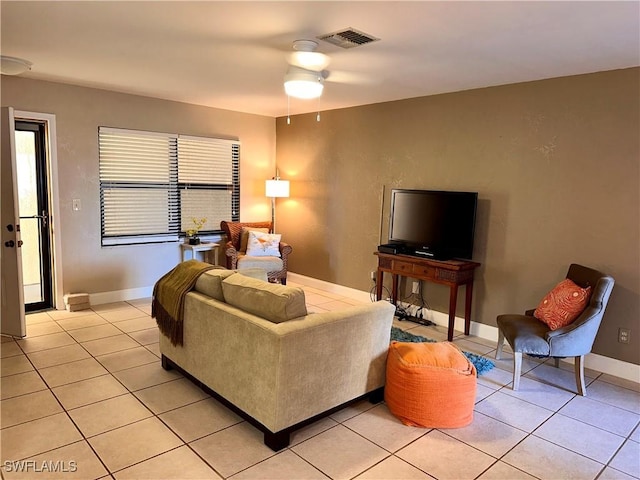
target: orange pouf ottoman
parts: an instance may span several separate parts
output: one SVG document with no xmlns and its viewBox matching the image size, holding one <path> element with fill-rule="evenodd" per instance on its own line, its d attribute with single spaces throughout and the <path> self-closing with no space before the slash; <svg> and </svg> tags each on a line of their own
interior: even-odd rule
<svg viewBox="0 0 640 480">
<path fill-rule="evenodd" d="M 476 392 L 476 371 L 474 366 L 454 344 L 447 342 L 425 343 L 398 342 L 393 340 L 390 345 L 387 361 L 385 393 L 385 401 L 390 411 L 406 425 L 433 428 L 454 428 L 466 426 L 472 423 Z"/>
</svg>

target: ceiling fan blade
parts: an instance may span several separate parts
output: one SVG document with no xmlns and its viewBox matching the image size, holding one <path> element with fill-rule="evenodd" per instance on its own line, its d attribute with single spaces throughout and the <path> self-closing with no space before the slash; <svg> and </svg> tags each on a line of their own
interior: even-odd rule
<svg viewBox="0 0 640 480">
<path fill-rule="evenodd" d="M 342 71 L 335 71 L 324 71 L 323 76 L 327 82 L 347 84 L 360 85 L 369 85 L 373 84 L 380 83 L 370 76 L 364 74 L 360 74 L 352 72 Z"/>
</svg>

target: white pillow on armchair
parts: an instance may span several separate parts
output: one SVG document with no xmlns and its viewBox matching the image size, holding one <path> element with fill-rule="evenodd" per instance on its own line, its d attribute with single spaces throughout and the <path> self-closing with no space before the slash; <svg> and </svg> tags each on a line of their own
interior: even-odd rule
<svg viewBox="0 0 640 480">
<path fill-rule="evenodd" d="M 279 246 L 281 238 L 281 234 L 271 234 L 254 231 L 250 231 L 249 234 L 246 253 L 247 256 L 269 256 L 280 257 L 281 255 L 279 250 Z"/>
</svg>

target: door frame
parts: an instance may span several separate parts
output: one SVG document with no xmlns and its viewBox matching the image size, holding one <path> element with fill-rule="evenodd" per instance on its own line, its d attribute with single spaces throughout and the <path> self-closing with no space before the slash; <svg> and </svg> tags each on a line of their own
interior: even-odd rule
<svg viewBox="0 0 640 480">
<path fill-rule="evenodd" d="M 46 156 L 47 169 L 46 174 L 49 187 L 48 196 L 50 219 L 49 225 L 50 231 L 52 266 L 53 305 L 55 309 L 60 310 L 64 309 L 62 274 L 62 256 L 60 226 L 60 207 L 58 181 L 57 143 L 56 118 L 54 114 L 14 110 L 14 119 L 22 121 L 32 121 L 44 123 Z"/>
</svg>

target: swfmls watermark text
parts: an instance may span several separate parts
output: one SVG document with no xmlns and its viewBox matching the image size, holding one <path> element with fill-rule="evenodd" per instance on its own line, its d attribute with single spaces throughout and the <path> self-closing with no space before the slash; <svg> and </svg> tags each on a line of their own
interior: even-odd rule
<svg viewBox="0 0 640 480">
<path fill-rule="evenodd" d="M 39 473 L 43 472 L 56 473 L 72 473 L 77 471 L 77 462 L 72 460 L 68 461 L 58 460 L 44 460 L 40 461 L 32 460 L 6 460 L 3 465 L 6 472 L 19 472 L 23 473 L 28 472 L 34 472 Z"/>
</svg>

